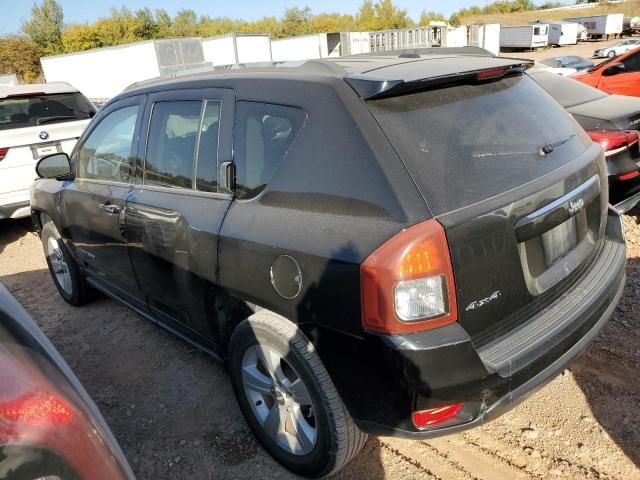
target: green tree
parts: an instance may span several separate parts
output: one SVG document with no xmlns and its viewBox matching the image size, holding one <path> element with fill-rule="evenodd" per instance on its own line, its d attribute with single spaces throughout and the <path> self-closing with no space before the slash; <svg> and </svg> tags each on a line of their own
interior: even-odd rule
<svg viewBox="0 0 640 480">
<path fill-rule="evenodd" d="M 155 19 L 158 31 L 157 32 L 157 38 L 166 38 L 172 36 L 172 21 L 171 17 L 166 10 L 162 9 L 156 9 L 155 12 Z"/>
<path fill-rule="evenodd" d="M 381 29 L 374 7 L 372 0 L 364 0 L 362 5 L 360 7 L 358 13 L 356 17 L 356 21 L 359 29 L 365 31 L 373 31 Z"/>
<path fill-rule="evenodd" d="M 447 21 L 443 14 L 433 11 L 429 11 L 423 10 L 420 17 L 419 24 L 424 26 L 428 25 L 433 21 Z"/>
<path fill-rule="evenodd" d="M 393 4 L 393 0 L 382 0 L 374 5 L 376 15 L 383 29 L 390 29 L 405 28 L 413 26 L 413 21 L 408 16 L 407 10 L 401 9 Z"/>
<path fill-rule="evenodd" d="M 159 32 L 159 27 L 150 9 L 145 7 L 136 11 L 134 17 L 134 34 L 137 39 L 146 40 L 156 38 Z"/>
<path fill-rule="evenodd" d="M 96 48 L 103 46 L 100 41 L 98 30 L 95 25 L 85 24 L 75 24 L 67 27 L 62 33 L 62 44 L 66 53 L 76 52 Z"/>
<path fill-rule="evenodd" d="M 306 7 L 302 9 L 297 7 L 287 8 L 281 20 L 281 27 L 282 31 L 280 36 L 287 37 L 311 33 L 311 20 L 313 16 L 310 8 Z"/>
<path fill-rule="evenodd" d="M 172 23 L 172 30 L 174 36 L 181 37 L 197 36 L 198 17 L 195 11 L 188 9 L 181 9 L 175 16 Z"/>
<path fill-rule="evenodd" d="M 22 31 L 31 38 L 41 51 L 43 55 L 51 55 L 61 53 L 63 50 L 61 36 L 63 28 L 63 10 L 56 0 L 44 0 L 41 6 L 34 4 L 31 10 L 31 20 L 22 23 Z"/>
<path fill-rule="evenodd" d="M 14 73 L 18 76 L 20 80 L 26 83 L 32 83 L 40 81 L 42 77 L 39 58 L 40 58 L 40 47 L 28 37 L 24 36 L 13 35 L 0 38 L 0 74 L 10 74 Z"/>
</svg>

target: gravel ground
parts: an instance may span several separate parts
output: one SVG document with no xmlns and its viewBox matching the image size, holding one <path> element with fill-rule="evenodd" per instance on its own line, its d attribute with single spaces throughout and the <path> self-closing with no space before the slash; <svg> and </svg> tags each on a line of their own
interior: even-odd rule
<svg viewBox="0 0 640 480">
<path fill-rule="evenodd" d="M 231 386 L 223 368 L 206 355 L 109 299 L 99 298 L 83 308 L 72 308 L 62 301 L 49 276 L 38 237 L 31 231 L 28 221 L 0 221 L 0 280 L 21 302 L 61 352 L 99 406 L 140 479 L 196 479 L 293 478 L 279 466 L 255 442 L 235 402 Z M 640 360 L 640 226 L 631 218 L 624 218 L 628 245 L 627 287 L 610 323 L 585 354 L 561 375 L 527 401 L 495 421 L 474 430 L 429 441 L 408 441 L 389 438 L 371 439 L 357 459 L 335 477 L 341 479 L 530 479 L 564 478 L 589 479 L 640 479 L 640 387 L 638 367 Z"/>
</svg>

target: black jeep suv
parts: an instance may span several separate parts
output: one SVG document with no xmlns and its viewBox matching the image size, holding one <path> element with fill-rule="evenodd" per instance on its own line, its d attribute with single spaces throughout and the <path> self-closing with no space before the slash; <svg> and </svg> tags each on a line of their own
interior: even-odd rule
<svg viewBox="0 0 640 480">
<path fill-rule="evenodd" d="M 69 159 L 63 153 L 40 160 L 30 202 L 54 281 L 65 300 L 77 306 L 86 300 L 89 287 L 107 294 L 227 362 L 240 407 L 262 444 L 281 463 L 298 474 L 319 477 L 338 470 L 357 454 L 369 434 L 425 438 L 473 427 L 499 414 L 562 370 L 605 325 L 623 288 L 625 249 L 620 218 L 608 205 L 607 172 L 601 148 L 523 71 L 531 65 L 525 61 L 443 49 L 427 55 L 348 58 L 194 74 L 139 83 L 112 100 L 96 115 Z"/>
</svg>

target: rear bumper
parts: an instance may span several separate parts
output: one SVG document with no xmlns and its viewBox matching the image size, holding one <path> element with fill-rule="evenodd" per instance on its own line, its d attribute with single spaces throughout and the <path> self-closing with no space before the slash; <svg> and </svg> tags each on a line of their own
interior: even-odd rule
<svg viewBox="0 0 640 480">
<path fill-rule="evenodd" d="M 4 194 L 0 194 L 0 220 L 5 219 L 26 217 L 30 215 L 30 193 L 29 189 Z"/>
<path fill-rule="evenodd" d="M 606 324 L 622 293 L 625 282 L 625 247 L 619 215 L 610 214 L 604 247 L 588 272 L 563 297 L 517 329 L 492 343 L 493 353 L 484 347 L 477 349 L 464 329 L 457 323 L 431 331 L 399 336 L 380 336 L 366 352 L 359 352 L 367 358 L 359 358 L 359 371 L 350 370 L 342 362 L 340 371 L 329 369 L 338 389 L 355 421 L 362 430 L 371 434 L 411 438 L 428 438 L 475 427 L 505 412 L 549 381 L 585 350 L 588 344 Z M 437 428 L 422 430 L 416 429 L 411 421 L 411 412 L 460 402 L 465 405 L 461 416 Z"/>
</svg>

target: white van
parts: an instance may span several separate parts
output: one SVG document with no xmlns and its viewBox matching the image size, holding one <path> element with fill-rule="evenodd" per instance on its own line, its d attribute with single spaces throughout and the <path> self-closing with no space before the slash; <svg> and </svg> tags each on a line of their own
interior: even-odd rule
<svg viewBox="0 0 640 480">
<path fill-rule="evenodd" d="M 37 160 L 50 153 L 63 152 L 70 154 L 77 140 L 97 110 L 92 103 L 77 90 L 67 83 L 58 82 L 47 84 L 35 84 L 11 86 L 0 85 L 0 219 L 24 217 L 30 215 L 29 200 L 31 183 L 36 177 L 34 168 Z"/>
</svg>

